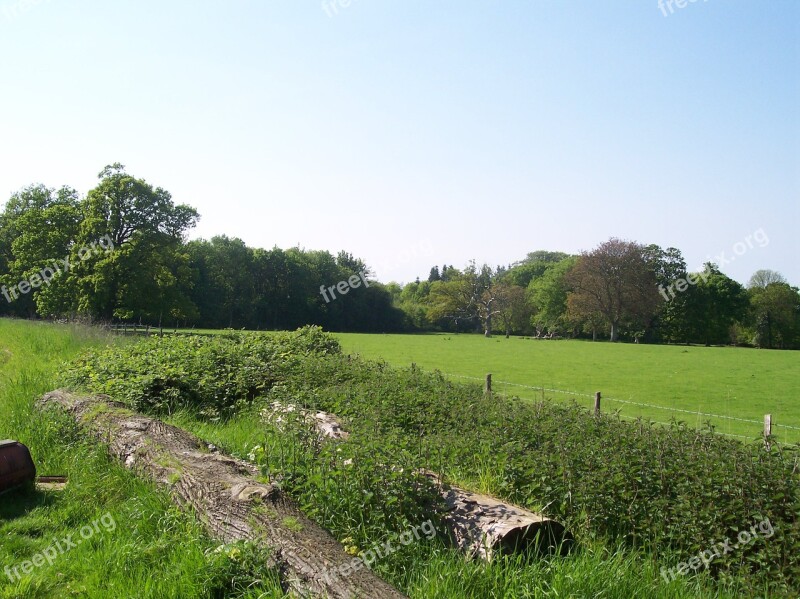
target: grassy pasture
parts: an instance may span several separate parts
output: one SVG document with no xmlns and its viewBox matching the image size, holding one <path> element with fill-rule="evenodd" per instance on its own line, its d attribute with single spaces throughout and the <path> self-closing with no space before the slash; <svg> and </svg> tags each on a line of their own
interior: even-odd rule
<svg viewBox="0 0 800 599">
<path fill-rule="evenodd" d="M 774 434 L 784 443 L 800 443 L 800 352 L 758 350 L 743 348 L 655 345 L 494 337 L 487 339 L 479 335 L 428 334 L 413 335 L 336 334 L 344 350 L 370 358 L 381 358 L 394 365 L 407 366 L 413 362 L 425 369 L 437 369 L 452 376 L 482 379 L 491 371 L 495 392 L 530 398 L 542 398 L 542 391 L 531 387 L 568 391 L 573 393 L 543 392 L 548 399 L 563 401 L 577 400 L 581 405 L 592 406 L 592 393 L 602 391 L 602 410 L 607 411 L 619 410 L 622 417 L 645 417 L 665 424 L 673 417 L 693 427 L 702 427 L 707 419 L 722 433 L 753 439 L 762 434 L 764 413 L 772 414 Z M 671 409 L 727 416 L 752 422 L 671 411 Z"/>
<path fill-rule="evenodd" d="M 83 597 L 89 598 L 246 597 L 284 597 L 276 578 L 258 555 L 245 546 L 222 545 L 206 536 L 193 516 L 176 508 L 167 496 L 108 458 L 104 447 L 77 434 L 69 417 L 39 412 L 34 409 L 34 400 L 55 387 L 66 363 L 84 349 L 128 342 L 91 328 L 0 319 L 0 439 L 16 439 L 29 446 L 40 475 L 65 474 L 70 480 L 64 492 L 22 489 L 0 495 L 0 599 Z M 85 539 L 80 531 L 95 522 L 95 534 Z M 40 564 L 31 561 L 49 554 L 51 559 Z M 63 540 L 68 537 L 77 545 L 72 548 Z"/>
</svg>

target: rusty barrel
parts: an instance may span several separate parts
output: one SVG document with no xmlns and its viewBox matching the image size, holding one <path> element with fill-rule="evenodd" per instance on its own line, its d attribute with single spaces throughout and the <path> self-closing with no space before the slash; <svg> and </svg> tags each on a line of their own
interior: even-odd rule
<svg viewBox="0 0 800 599">
<path fill-rule="evenodd" d="M 28 481 L 34 481 L 36 476 L 36 469 L 32 458 L 30 452 L 26 446 L 16 441 L 10 440 L 4 440 L 0 442 L 0 493 L 1 493 L 18 486 Z"/>
</svg>

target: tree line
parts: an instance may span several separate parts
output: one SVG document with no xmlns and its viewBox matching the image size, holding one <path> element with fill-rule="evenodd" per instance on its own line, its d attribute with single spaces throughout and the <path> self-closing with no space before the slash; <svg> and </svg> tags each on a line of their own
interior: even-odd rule
<svg viewBox="0 0 800 599">
<path fill-rule="evenodd" d="M 10 196 L 0 216 L 0 314 L 30 318 L 83 319 L 105 322 L 135 322 L 157 326 L 190 326 L 214 328 L 289 329 L 312 323 L 334 331 L 394 332 L 405 331 L 480 331 L 491 336 L 495 331 L 541 337 L 579 337 L 652 342 L 723 344 L 732 343 L 774 348 L 800 348 L 800 293 L 777 272 L 766 270 L 755 273 L 745 289 L 709 262 L 700 273 L 689 272 L 679 250 L 612 238 L 595 249 L 576 255 L 547 251 L 534 251 L 518 263 L 493 268 L 471 262 L 461 270 L 453 265 L 431 268 L 426 280 L 401 285 L 370 280 L 368 264 L 346 252 L 311 251 L 298 248 L 250 248 L 240 239 L 225 236 L 189 241 L 185 237 L 200 217 L 193 207 L 174 203 L 169 192 L 128 174 L 121 164 L 113 164 L 100 171 L 98 184 L 83 197 L 67 186 L 57 190 L 34 184 Z"/>
<path fill-rule="evenodd" d="M 432 268 L 427 279 L 402 286 L 391 284 L 387 287 L 398 305 L 419 329 L 437 328 L 454 331 L 483 331 L 488 337 L 497 329 L 509 334 L 522 334 L 540 337 L 599 338 L 660 343 L 736 344 L 770 348 L 800 348 L 800 292 L 775 271 L 762 269 L 754 273 L 746 287 L 725 275 L 716 264 L 706 263 L 701 272 L 690 272 L 679 250 L 612 238 L 592 250 L 576 255 L 546 251 L 534 251 L 517 264 L 493 268 L 471 262 L 462 272 L 450 266 Z"/>
<path fill-rule="evenodd" d="M 299 248 L 248 248 L 242 240 L 221 236 L 206 240 L 186 241 L 186 234 L 200 218 L 195 208 L 173 202 L 169 193 L 125 172 L 124 166 L 114 163 L 99 173 L 99 184 L 82 198 L 71 188 L 52 189 L 35 184 L 12 195 L 0 215 L 0 314 L 30 318 L 80 318 L 103 322 L 134 322 L 156 326 L 192 326 L 214 328 L 289 329 L 315 323 L 329 330 L 376 332 L 403 330 L 405 319 L 382 284 L 373 281 L 334 301 L 325 301 L 320 293 L 320 285 L 334 285 L 368 269 L 364 262 L 345 252 L 310 251 Z"/>
</svg>

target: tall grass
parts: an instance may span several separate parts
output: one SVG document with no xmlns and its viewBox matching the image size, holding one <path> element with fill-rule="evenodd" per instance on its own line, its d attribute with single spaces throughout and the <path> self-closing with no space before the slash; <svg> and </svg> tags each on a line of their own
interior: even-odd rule
<svg viewBox="0 0 800 599">
<path fill-rule="evenodd" d="M 602 542 L 589 543 L 567 556 L 504 556 L 489 564 L 465 559 L 462 555 L 439 542 L 428 543 L 418 542 L 380 560 L 374 568 L 383 578 L 401 588 L 413 599 L 509 599 L 561 597 L 623 599 L 637 598 L 648 599 L 710 598 L 725 599 L 741 596 L 736 587 L 717 588 L 708 577 L 680 578 L 668 583 L 662 578 L 651 556 L 621 546 L 611 546 Z M 280 449 L 288 455 L 303 452 L 294 431 L 278 432 L 265 426 L 258 414 L 258 405 L 231 418 L 212 423 L 197 417 L 196 413 L 183 410 L 166 419 L 215 444 L 224 451 L 245 459 L 254 459 L 254 448 L 266 447 L 266 453 L 276 455 Z M 363 498 L 350 508 L 345 500 L 333 507 L 330 502 L 312 503 L 305 507 L 340 539 L 356 538 L 363 549 L 385 541 L 383 536 L 365 535 L 360 511 L 364 509 Z"/>
<path fill-rule="evenodd" d="M 65 364 L 83 348 L 104 346 L 113 340 L 90 328 L 0 319 L 0 438 L 18 439 L 30 448 L 40 474 L 65 474 L 70 480 L 64 492 L 44 491 L 28 488 L 0 495 L 0 597 L 5 599 L 61 597 L 119 598 L 218 597 L 284 597 L 274 573 L 265 566 L 266 556 L 249 546 L 225 547 L 205 536 L 192 515 L 179 511 L 165 495 L 108 459 L 103 447 L 80 436 L 68 418 L 51 412 L 43 414 L 34 409 L 34 400 L 53 388 Z M 27 566 L 29 573 L 24 573 L 25 562 L 60 544 L 65 550 L 39 567 Z M 110 525 L 100 526 L 84 541 L 80 529 L 100 520 Z M 76 547 L 68 549 L 63 540 L 71 534 Z"/>
</svg>

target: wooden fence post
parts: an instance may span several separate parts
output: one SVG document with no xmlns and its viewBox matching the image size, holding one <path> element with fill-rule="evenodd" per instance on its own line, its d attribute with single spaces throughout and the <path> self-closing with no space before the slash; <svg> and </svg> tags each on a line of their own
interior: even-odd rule
<svg viewBox="0 0 800 599">
<path fill-rule="evenodd" d="M 484 390 L 487 395 L 490 395 L 492 392 L 492 386 L 491 377 L 493 376 L 489 372 L 486 376 L 485 384 L 485 388 Z"/>
<path fill-rule="evenodd" d="M 600 416 L 600 412 L 601 392 L 599 391 L 595 393 L 594 404 L 594 412 L 595 416 Z"/>
<path fill-rule="evenodd" d="M 772 434 L 772 429 L 771 414 L 764 414 L 764 429 L 763 433 L 764 435 L 766 448 L 770 450 L 770 445 L 769 438 Z"/>
</svg>

